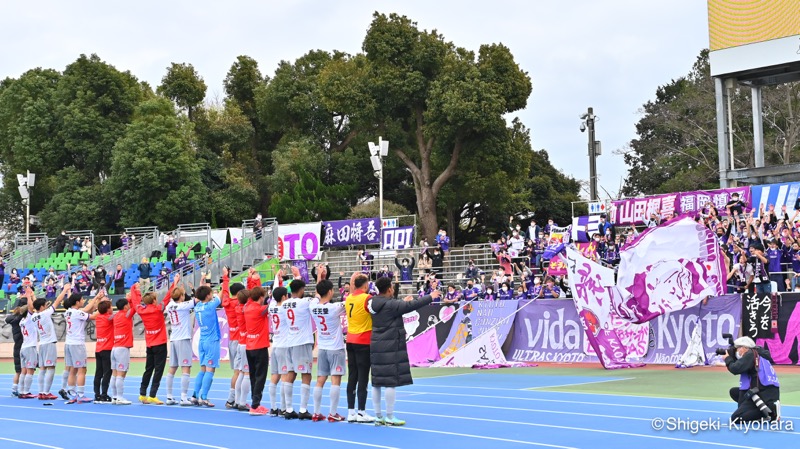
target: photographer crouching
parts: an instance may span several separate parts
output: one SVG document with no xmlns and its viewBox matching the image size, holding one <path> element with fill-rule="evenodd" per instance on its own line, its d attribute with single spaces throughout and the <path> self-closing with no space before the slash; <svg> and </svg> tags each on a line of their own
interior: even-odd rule
<svg viewBox="0 0 800 449">
<path fill-rule="evenodd" d="M 740 384 L 738 388 L 734 387 L 730 391 L 731 398 L 738 403 L 738 407 L 731 417 L 731 422 L 744 422 L 765 420 L 774 422 L 780 418 L 780 396 L 779 383 L 769 351 L 765 348 L 757 346 L 751 337 L 741 337 L 731 342 L 725 361 L 726 367 L 731 374 L 740 375 Z"/>
</svg>

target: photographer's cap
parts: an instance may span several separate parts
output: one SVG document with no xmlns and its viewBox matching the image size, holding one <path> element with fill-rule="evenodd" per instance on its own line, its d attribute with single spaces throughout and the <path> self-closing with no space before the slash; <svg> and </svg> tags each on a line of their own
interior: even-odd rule
<svg viewBox="0 0 800 449">
<path fill-rule="evenodd" d="M 735 340 L 734 341 L 734 346 L 737 347 L 743 347 L 745 348 L 752 349 L 756 347 L 756 345 L 752 338 L 748 337 L 744 336 L 746 337 L 740 337 Z"/>
</svg>

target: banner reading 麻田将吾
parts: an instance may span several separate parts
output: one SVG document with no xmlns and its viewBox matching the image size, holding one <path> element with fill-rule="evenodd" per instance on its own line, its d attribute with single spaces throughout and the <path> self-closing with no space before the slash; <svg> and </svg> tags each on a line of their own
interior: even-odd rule
<svg viewBox="0 0 800 449">
<path fill-rule="evenodd" d="M 323 246 L 328 247 L 338 247 L 354 245 L 380 244 L 380 218 L 366 218 L 364 219 L 355 219 L 323 222 Z"/>
</svg>

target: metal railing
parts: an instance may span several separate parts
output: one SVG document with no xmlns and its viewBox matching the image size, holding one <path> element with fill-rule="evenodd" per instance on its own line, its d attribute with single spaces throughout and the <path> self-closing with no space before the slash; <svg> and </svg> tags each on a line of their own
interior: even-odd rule
<svg viewBox="0 0 800 449">
<path fill-rule="evenodd" d="M 6 266 L 20 269 L 35 264 L 41 259 L 49 256 L 49 240 L 46 234 L 42 233 L 35 233 L 27 234 L 18 233 L 15 237 L 14 242 L 15 248 L 8 258 L 5 262 Z"/>
<path fill-rule="evenodd" d="M 181 224 L 173 233 L 177 242 L 204 242 L 207 246 L 211 244 L 211 237 L 210 233 L 211 229 L 209 223 L 193 223 L 191 224 Z"/>
</svg>

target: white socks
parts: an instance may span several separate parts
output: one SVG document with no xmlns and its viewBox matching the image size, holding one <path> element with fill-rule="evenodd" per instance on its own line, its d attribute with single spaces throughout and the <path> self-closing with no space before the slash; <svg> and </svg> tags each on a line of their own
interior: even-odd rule
<svg viewBox="0 0 800 449">
<path fill-rule="evenodd" d="M 85 393 L 85 386 L 77 386 L 75 390 L 77 394 L 78 397 L 80 398 L 84 397 Z"/>
<path fill-rule="evenodd" d="M 289 413 L 293 411 L 293 383 L 287 382 L 283 382 L 283 388 L 282 386 L 284 400 L 286 405 L 285 411 Z"/>
<path fill-rule="evenodd" d="M 26 381 L 24 387 L 25 393 L 30 394 L 33 381 L 33 374 L 29 374 L 28 376 L 27 374 Z"/>
<path fill-rule="evenodd" d="M 111 397 L 114 399 L 118 398 L 117 397 L 117 376 L 112 376 L 110 382 Z"/>
<path fill-rule="evenodd" d="M 44 394 L 45 392 L 45 372 L 48 370 L 42 369 L 39 372 L 38 380 L 39 388 L 39 394 Z"/>
<path fill-rule="evenodd" d="M 382 417 L 381 400 L 381 388 L 373 386 L 372 389 L 372 396 L 373 404 L 377 419 Z"/>
<path fill-rule="evenodd" d="M 310 394 L 310 385 L 305 384 L 301 384 L 301 394 L 300 413 L 304 413 L 308 411 L 307 408 L 309 400 Z"/>
<path fill-rule="evenodd" d="M 386 405 L 386 412 L 387 418 L 391 419 L 394 418 L 394 409 L 396 397 L 396 387 L 385 387 L 386 393 L 385 397 Z"/>
<path fill-rule="evenodd" d="M 234 387 L 229 393 L 228 402 L 234 402 L 235 405 L 244 404 L 240 401 L 241 395 L 240 395 L 243 378 L 241 374 L 237 379 Z M 230 396 L 233 395 L 233 398 Z"/>
<path fill-rule="evenodd" d="M 117 398 L 119 399 L 123 399 L 124 397 L 124 382 L 125 378 L 119 375 L 116 379 L 116 390 Z"/>
<path fill-rule="evenodd" d="M 68 387 L 69 369 L 66 370 L 62 372 L 62 384 L 61 389 L 66 390 L 70 387 Z"/>
<path fill-rule="evenodd" d="M 269 393 L 270 399 L 271 409 L 274 410 L 278 408 L 277 403 L 277 384 L 270 383 L 269 386 Z"/>
<path fill-rule="evenodd" d="M 341 385 L 332 385 L 330 389 L 330 414 L 335 416 L 338 412 L 338 402 L 339 404 Z"/>
<path fill-rule="evenodd" d="M 173 392 L 174 374 L 167 374 L 166 385 L 167 394 L 167 398 L 174 398 L 173 396 Z"/>
<path fill-rule="evenodd" d="M 241 383 L 238 394 L 239 398 L 239 405 L 246 405 L 248 402 L 248 398 L 250 398 L 251 388 L 251 384 L 249 374 L 242 376 L 241 374 L 237 380 L 237 385 L 241 379 Z"/>
<path fill-rule="evenodd" d="M 45 372 L 45 379 L 44 392 L 46 393 L 50 393 L 51 388 L 54 378 L 54 369 L 47 369 L 49 370 L 44 370 Z"/>
<path fill-rule="evenodd" d="M 184 400 L 188 400 L 188 392 L 190 381 L 190 374 L 182 374 L 181 379 L 181 399 Z"/>
<path fill-rule="evenodd" d="M 314 389 L 313 395 L 314 405 L 314 413 L 315 415 L 320 414 L 321 410 L 321 406 L 322 394 L 323 390 L 322 387 L 316 386 Z"/>
</svg>

